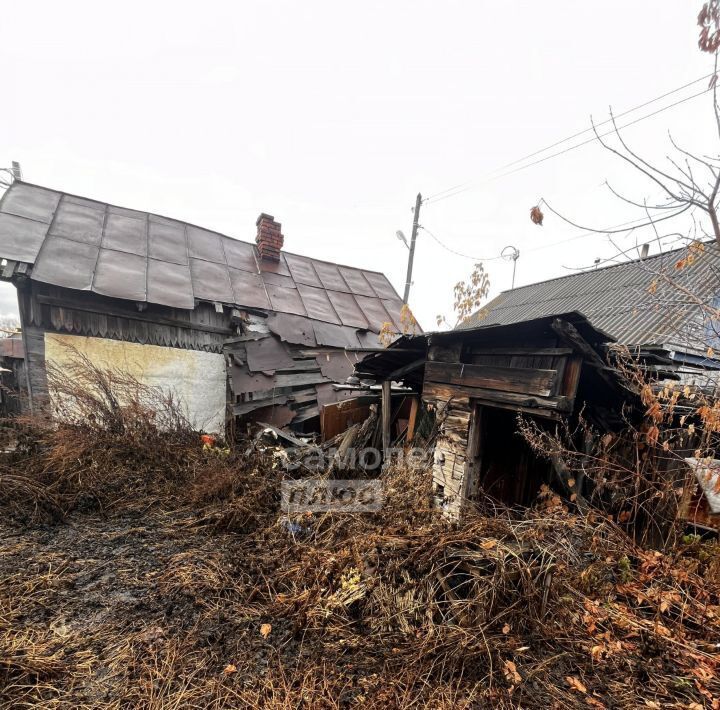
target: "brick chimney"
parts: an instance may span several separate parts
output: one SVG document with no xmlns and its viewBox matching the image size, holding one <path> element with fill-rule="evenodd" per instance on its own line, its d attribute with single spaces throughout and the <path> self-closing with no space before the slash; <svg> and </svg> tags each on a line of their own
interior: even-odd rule
<svg viewBox="0 0 720 710">
<path fill-rule="evenodd" d="M 280 253 L 284 242 L 284 238 L 281 232 L 281 224 L 275 221 L 273 216 L 263 213 L 256 220 L 257 230 L 256 243 L 260 257 L 264 260 L 278 262 L 280 259 Z"/>
</svg>

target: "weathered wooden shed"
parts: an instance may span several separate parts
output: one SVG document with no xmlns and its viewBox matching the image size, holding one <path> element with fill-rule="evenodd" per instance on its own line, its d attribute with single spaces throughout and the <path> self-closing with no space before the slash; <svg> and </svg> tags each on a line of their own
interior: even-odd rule
<svg viewBox="0 0 720 710">
<path fill-rule="evenodd" d="M 458 517 L 465 501 L 475 500 L 481 492 L 508 504 L 529 504 L 543 482 L 551 480 L 551 463 L 537 458 L 518 434 L 516 416 L 520 411 L 545 426 L 553 426 L 563 418 L 573 418 L 585 404 L 591 404 L 586 415 L 605 426 L 620 425 L 619 405 L 628 394 L 619 375 L 606 364 L 604 345 L 613 340 L 576 312 L 508 325 L 481 327 L 400 338 L 384 352 L 369 355 L 355 368 L 360 375 L 385 382 L 383 392 L 390 393 L 389 382 L 400 382 L 416 391 L 418 398 L 435 410 L 439 429 L 435 447 L 433 477 L 436 498 L 450 517 Z M 390 399 L 382 399 L 386 423 L 392 420 Z"/>
<path fill-rule="evenodd" d="M 382 347 L 377 336 L 384 326 L 400 331 L 402 301 L 383 273 L 344 266 L 283 251 L 282 226 L 266 213 L 257 218 L 255 243 L 242 241 L 177 220 L 116 206 L 16 180 L 0 199 L 0 277 L 17 286 L 25 356 L 25 385 L 31 405 L 48 400 L 47 363 L 62 366 L 74 349 L 88 356 L 93 362 L 122 368 L 147 383 L 174 389 L 184 402 L 196 427 L 220 433 L 234 414 L 241 421 L 258 420 L 302 430 L 318 428 L 321 406 L 348 396 L 348 391 L 333 386 L 347 378 L 362 355 Z"/>
</svg>

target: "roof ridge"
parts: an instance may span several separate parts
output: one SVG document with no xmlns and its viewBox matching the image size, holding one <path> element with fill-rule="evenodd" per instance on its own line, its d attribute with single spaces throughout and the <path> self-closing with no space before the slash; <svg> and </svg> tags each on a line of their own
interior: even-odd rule
<svg viewBox="0 0 720 710">
<path fill-rule="evenodd" d="M 494 300 L 504 294 L 515 292 L 542 284 L 578 277 L 591 273 L 603 272 L 615 268 L 626 267 L 636 264 L 643 263 L 673 254 L 688 249 L 687 245 L 664 252 L 662 252 L 641 258 L 634 259 L 624 262 L 593 269 L 589 268 L 575 273 L 558 276 L 547 279 L 542 279 L 538 281 L 502 291 L 496 296 Z M 715 241 L 713 238 L 700 242 L 705 245 L 713 245 Z"/>
</svg>

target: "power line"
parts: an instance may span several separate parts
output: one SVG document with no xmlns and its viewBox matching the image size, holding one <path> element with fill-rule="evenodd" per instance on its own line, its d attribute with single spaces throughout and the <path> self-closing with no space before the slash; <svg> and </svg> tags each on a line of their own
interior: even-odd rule
<svg viewBox="0 0 720 710">
<path fill-rule="evenodd" d="M 489 177 L 483 182 L 491 182 L 511 175 L 584 146 L 597 140 L 615 133 L 615 129 L 571 146 L 565 149 L 549 155 L 530 163 L 525 164 L 499 175 Z M 617 131 L 626 128 L 646 119 L 654 116 L 676 106 L 698 97 L 712 90 L 709 88 L 673 103 L 644 116 L 643 116 L 618 127 Z M 435 199 L 433 202 L 438 202 L 450 198 L 474 188 L 478 184 L 477 182 L 451 193 Z"/>
<path fill-rule="evenodd" d="M 499 179 L 510 175 L 576 149 L 597 140 L 595 135 L 591 138 L 533 162 L 521 165 L 512 170 L 493 176 L 496 173 L 523 162 L 561 144 L 585 134 L 611 122 L 685 89 L 714 75 L 710 74 L 704 76 L 637 106 L 627 110 L 590 128 L 583 130 L 527 155 L 497 168 L 489 173 L 483 178 L 477 179 L 463 183 L 431 195 L 425 202 L 438 202 L 464 192 L 478 184 L 482 180 L 489 181 Z M 699 96 L 711 90 L 710 87 L 688 97 L 679 100 L 625 124 L 619 128 L 626 128 Z M 601 135 L 601 137 L 612 134 L 614 130 Z"/>
<path fill-rule="evenodd" d="M 609 233 L 618 230 L 627 231 L 631 231 L 642 226 L 647 226 L 647 217 L 643 217 L 609 227 L 605 229 L 592 230 L 588 230 L 570 237 L 550 243 L 524 249 L 522 253 L 532 253 L 590 236 Z M 441 240 L 431 231 L 425 226 L 419 227 L 427 232 L 436 243 L 448 252 L 460 257 L 469 259 L 476 262 L 480 261 L 485 262 L 502 260 L 502 256 L 499 255 L 487 258 L 483 258 L 466 254 L 458 251 L 449 246 Z M 623 227 L 627 227 L 627 230 L 622 230 Z"/>
<path fill-rule="evenodd" d="M 494 261 L 503 258 L 498 256 L 487 258 L 483 258 L 469 255 L 455 250 L 448 246 L 443 242 L 431 231 L 425 226 L 420 227 L 440 246 L 447 251 L 455 255 L 472 260 L 476 262 Z"/>
</svg>

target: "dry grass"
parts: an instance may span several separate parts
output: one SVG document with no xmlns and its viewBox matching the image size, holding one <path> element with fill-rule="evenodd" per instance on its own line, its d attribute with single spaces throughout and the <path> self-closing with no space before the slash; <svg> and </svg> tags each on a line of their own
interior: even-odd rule
<svg viewBox="0 0 720 710">
<path fill-rule="evenodd" d="M 24 429 L 21 448 L 3 470 L 16 487 L 0 499 L 0 698 L 1 707 L 86 708 L 513 708 L 517 707 L 718 708 L 720 583 L 717 545 L 692 539 L 667 555 L 640 546 L 602 514 L 573 515 L 559 506 L 472 516 L 460 526 L 450 527 L 431 511 L 428 472 L 395 468 L 383 474 L 387 501 L 381 513 L 369 515 L 309 515 L 293 517 L 291 529 L 278 507 L 281 475 L 267 453 L 256 448 L 224 456 L 202 450 L 195 433 L 179 428 L 165 440 L 150 417 L 124 411 L 136 424 L 100 431 L 79 421 L 54 428 Z"/>
</svg>

